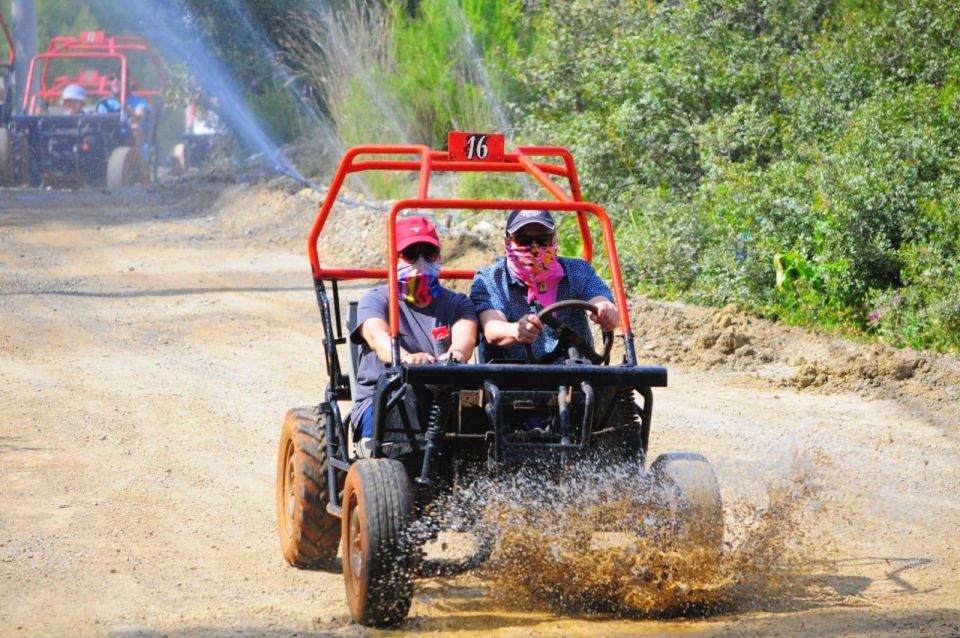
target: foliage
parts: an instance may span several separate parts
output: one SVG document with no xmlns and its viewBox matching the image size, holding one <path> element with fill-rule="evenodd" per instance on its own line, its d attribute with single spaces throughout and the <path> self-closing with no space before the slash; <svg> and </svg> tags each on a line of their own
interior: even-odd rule
<svg viewBox="0 0 960 638">
<path fill-rule="evenodd" d="M 857 330 L 899 345 L 960 350 L 960 195 L 960 4 L 943 0 L 675 0 L 332 0 L 320 4 L 302 0 L 176 0 L 188 9 L 276 137 L 288 138 L 304 131 L 299 109 L 287 100 L 289 87 L 303 82 L 342 146 L 370 142 L 420 142 L 442 149 L 449 129 L 504 130 L 512 142 L 568 146 L 576 158 L 586 199 L 602 203 L 615 219 L 624 277 L 633 289 L 658 296 L 710 304 L 734 303 L 786 321 Z M 48 0 L 46 18 L 74 31 L 101 22 L 131 20 L 109 0 Z M 467 196 L 531 194 L 528 187 L 472 175 L 460 181 L 460 193 Z M 406 195 L 411 184 L 378 176 L 368 185 L 379 196 Z M 568 254 L 574 247 L 575 225 L 564 224 L 561 239 Z M 278 50 L 297 78 L 286 77 L 268 50 Z"/>
<path fill-rule="evenodd" d="M 306 130 L 302 115 L 298 106 L 286 89 L 273 82 L 262 84 L 256 90 L 248 92 L 248 101 L 258 121 L 270 138 L 277 143 L 285 143 L 296 139 L 304 134 Z"/>
<path fill-rule="evenodd" d="M 181 6 L 196 19 L 216 55 L 228 63 L 238 84 L 249 87 L 264 83 L 273 73 L 270 56 L 267 51 L 278 48 L 276 40 L 286 27 L 284 19 L 289 13 L 308 4 L 302 0 L 224 0 L 213 2 L 206 0 L 179 0 Z"/>
<path fill-rule="evenodd" d="M 422 0 L 412 5 L 400 2 L 379 3 L 358 0 L 339 3 L 332 8 L 297 14 L 289 21 L 300 26 L 289 29 L 282 43 L 292 64 L 322 102 L 344 147 L 367 142 L 424 143 L 436 148 L 444 148 L 448 131 L 458 129 L 503 129 L 499 114 L 502 71 L 511 55 L 521 55 L 523 43 L 530 39 L 520 32 L 525 15 L 521 0 Z M 403 195 L 378 177 L 371 178 L 379 196 Z"/>
<path fill-rule="evenodd" d="M 81 0 L 50 0 L 39 7 L 37 11 L 37 28 L 38 48 L 43 49 L 52 37 L 65 35 L 78 36 L 81 32 L 103 28 L 97 16 L 92 12 L 88 2 Z"/>
<path fill-rule="evenodd" d="M 960 109 L 956 80 L 960 65 L 960 6 L 936 0 L 873 3 L 839 0 L 709 0 L 644 4 L 627 0 L 575 1 L 550 3 L 545 10 L 538 45 L 517 75 L 531 101 L 522 127 L 526 138 L 567 145 L 578 160 L 586 197 L 603 202 L 617 218 L 625 275 L 635 288 L 658 295 L 712 304 L 736 303 L 790 321 L 857 328 L 898 344 L 953 349 L 960 347 L 957 265 L 960 211 L 954 194 L 960 175 Z"/>
</svg>

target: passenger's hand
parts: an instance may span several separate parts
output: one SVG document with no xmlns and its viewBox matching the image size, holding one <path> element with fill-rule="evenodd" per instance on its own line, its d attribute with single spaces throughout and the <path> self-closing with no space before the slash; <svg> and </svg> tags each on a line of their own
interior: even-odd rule
<svg viewBox="0 0 960 638">
<path fill-rule="evenodd" d="M 528 314 L 516 322 L 517 328 L 517 341 L 521 343 L 527 343 L 531 344 L 535 342 L 543 328 L 541 320 L 534 314 Z"/>
<path fill-rule="evenodd" d="M 401 356 L 401 363 L 410 365 L 433 363 L 437 360 L 432 354 L 422 352 L 416 353 L 408 353 Z"/>
<path fill-rule="evenodd" d="M 619 325 L 619 317 L 617 309 L 615 305 L 609 301 L 602 301 L 595 304 L 598 312 L 589 314 L 591 320 L 599 325 L 603 331 L 607 332 L 616 329 Z"/>
</svg>

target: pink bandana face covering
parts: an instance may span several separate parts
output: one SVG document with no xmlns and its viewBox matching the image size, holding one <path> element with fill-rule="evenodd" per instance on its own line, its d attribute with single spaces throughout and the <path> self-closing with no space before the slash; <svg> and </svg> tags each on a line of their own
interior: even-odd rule
<svg viewBox="0 0 960 638">
<path fill-rule="evenodd" d="M 556 302 L 558 285 L 564 274 L 557 256 L 558 246 L 556 242 L 550 246 L 542 247 L 535 244 L 528 246 L 519 246 L 507 237 L 505 244 L 508 269 L 521 281 L 528 286 L 527 303 L 537 300 L 544 307 Z"/>
<path fill-rule="evenodd" d="M 399 297 L 413 304 L 421 307 L 429 304 L 435 297 L 439 296 L 440 288 L 439 276 L 441 268 L 440 259 L 429 263 L 421 257 L 415 263 L 409 263 L 401 257 L 397 263 L 398 273 Z"/>
</svg>

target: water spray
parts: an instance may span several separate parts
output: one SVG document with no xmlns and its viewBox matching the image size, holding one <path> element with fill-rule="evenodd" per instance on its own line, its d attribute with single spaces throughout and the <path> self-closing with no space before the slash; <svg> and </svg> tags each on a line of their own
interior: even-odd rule
<svg viewBox="0 0 960 638">
<path fill-rule="evenodd" d="M 330 126 L 318 112 L 315 105 L 296 89 L 297 79 L 291 69 L 281 61 L 280 54 L 270 41 L 255 27 L 248 11 L 235 0 L 227 0 L 227 4 L 249 36 L 265 54 L 270 66 L 283 80 L 283 86 L 298 104 L 302 111 L 308 115 L 311 122 L 322 131 L 325 140 L 339 152 L 343 152 L 342 145 Z"/>
<path fill-rule="evenodd" d="M 269 158 L 271 165 L 271 169 L 275 172 L 288 178 L 324 196 L 326 195 L 329 189 L 307 178 L 294 168 L 284 162 L 286 158 L 278 149 L 276 153 L 272 154 Z M 385 206 L 360 201 L 343 195 L 339 195 L 335 200 L 347 205 L 357 207 L 364 207 L 376 210 L 390 210 Z"/>
</svg>

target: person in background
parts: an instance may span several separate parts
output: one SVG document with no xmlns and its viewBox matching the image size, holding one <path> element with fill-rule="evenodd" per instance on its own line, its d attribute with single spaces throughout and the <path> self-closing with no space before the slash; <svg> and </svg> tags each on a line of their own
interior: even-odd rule
<svg viewBox="0 0 960 638">
<path fill-rule="evenodd" d="M 427 218 L 416 216 L 397 219 L 396 225 L 400 319 L 400 364 L 415 365 L 450 359 L 465 363 L 472 356 L 477 336 L 477 315 L 468 296 L 442 287 L 439 280 L 441 265 L 440 243 L 434 224 Z M 350 335 L 351 340 L 361 346 L 357 372 L 357 389 L 351 413 L 358 456 L 367 457 L 372 452 L 373 417 L 373 396 L 377 381 L 392 361 L 391 341 L 389 330 L 387 285 L 380 285 L 367 292 L 361 299 L 358 306 L 357 326 Z"/>
<path fill-rule="evenodd" d="M 221 133 L 221 122 L 216 110 L 218 103 L 216 98 L 212 97 L 208 100 L 204 100 L 201 92 L 188 104 L 185 113 L 185 133 L 183 137 L 183 141 L 175 146 L 173 153 L 178 163 L 180 171 L 203 165 L 209 157 L 217 135 Z"/>
<path fill-rule="evenodd" d="M 610 289 L 588 262 L 582 259 L 559 257 L 555 223 L 549 212 L 544 210 L 513 210 L 508 217 L 504 239 L 505 253 L 492 264 L 477 271 L 472 286 L 470 296 L 475 306 L 486 342 L 501 352 L 494 358 L 526 360 L 525 344 L 532 344 L 534 353 L 538 358 L 554 351 L 558 342 L 553 330 L 543 325 L 536 315 L 543 308 L 561 300 L 576 299 L 588 302 L 598 310 L 588 317 L 604 331 L 611 331 L 619 325 L 619 315 Z M 586 313 L 578 308 L 557 311 L 557 317 L 592 344 L 592 337 Z"/>
<path fill-rule="evenodd" d="M 130 88 L 127 92 L 127 101 L 126 108 L 132 135 L 136 146 L 140 148 L 142 160 L 149 162 L 149 145 L 151 137 L 152 117 L 152 109 L 149 100 L 132 92 L 140 88 L 136 81 L 130 81 Z"/>
<path fill-rule="evenodd" d="M 78 115 L 83 114 L 87 98 L 85 89 L 81 86 L 77 84 L 69 84 L 63 90 L 61 98 L 61 103 L 67 115 Z"/>
<path fill-rule="evenodd" d="M 119 72 L 111 72 L 108 77 L 108 82 L 106 88 L 110 90 L 110 95 L 100 100 L 96 105 L 96 113 L 100 114 L 115 113 L 120 112 L 122 108 Z"/>
<path fill-rule="evenodd" d="M 139 95 L 134 94 L 131 90 L 136 84 L 129 81 L 126 93 L 126 107 L 127 123 L 123 133 L 130 135 L 131 139 L 130 145 L 140 149 L 142 159 L 146 162 L 149 158 L 149 147 L 148 140 L 152 123 L 152 107 L 147 99 Z M 96 113 L 113 113 L 120 112 L 122 108 L 121 100 L 122 96 L 120 74 L 119 72 L 115 72 L 110 75 L 110 87 L 111 95 L 97 103 Z"/>
</svg>

